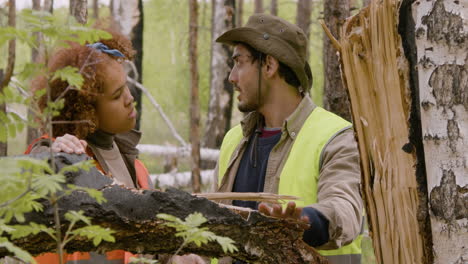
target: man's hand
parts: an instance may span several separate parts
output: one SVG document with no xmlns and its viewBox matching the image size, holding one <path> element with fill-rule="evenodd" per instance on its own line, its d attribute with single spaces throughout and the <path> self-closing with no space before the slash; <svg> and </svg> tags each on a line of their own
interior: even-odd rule
<svg viewBox="0 0 468 264">
<path fill-rule="evenodd" d="M 56 138 L 52 145 L 52 151 L 55 152 L 65 152 L 71 154 L 82 154 L 86 153 L 85 150 L 87 146 L 87 142 L 83 140 L 80 140 L 75 136 L 69 134 L 65 134 L 64 136 Z"/>
<path fill-rule="evenodd" d="M 283 210 L 281 206 L 276 204 L 271 207 L 265 203 L 260 203 L 258 209 L 262 214 L 279 218 L 288 218 L 298 220 L 306 223 L 309 224 L 309 220 L 307 216 L 301 216 L 302 212 L 302 207 L 296 207 L 296 206 L 295 202 L 290 201 L 287 206 L 286 209 Z"/>
</svg>

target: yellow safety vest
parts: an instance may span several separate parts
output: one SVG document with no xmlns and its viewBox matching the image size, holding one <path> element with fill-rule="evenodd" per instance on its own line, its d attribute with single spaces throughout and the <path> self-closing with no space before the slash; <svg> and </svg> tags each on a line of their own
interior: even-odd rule
<svg viewBox="0 0 468 264">
<path fill-rule="evenodd" d="M 351 126 L 351 123 L 332 113 L 327 111 L 320 107 L 316 107 L 307 119 L 295 139 L 287 160 L 281 172 L 278 194 L 285 195 L 292 195 L 303 198 L 299 201 L 296 201 L 297 206 L 303 207 L 317 202 L 317 186 L 319 175 L 322 150 L 329 141 L 338 133 L 344 129 Z M 220 182 L 227 170 L 230 159 L 237 146 L 243 137 L 241 126 L 239 125 L 230 130 L 226 135 L 223 141 L 220 152 L 218 182 Z M 361 234 L 351 243 L 336 250 L 319 250 L 321 255 L 328 256 L 355 254 L 361 254 Z"/>
</svg>

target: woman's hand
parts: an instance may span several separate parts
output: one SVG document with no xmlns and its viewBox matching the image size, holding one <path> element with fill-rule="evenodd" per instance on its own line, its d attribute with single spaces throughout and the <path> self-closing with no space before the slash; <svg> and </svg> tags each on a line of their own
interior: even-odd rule
<svg viewBox="0 0 468 264">
<path fill-rule="evenodd" d="M 56 138 L 52 145 L 52 151 L 55 152 L 65 152 L 71 154 L 82 154 L 86 153 L 87 142 L 83 140 L 79 140 L 76 136 L 68 134 L 65 134 L 64 136 Z"/>
</svg>

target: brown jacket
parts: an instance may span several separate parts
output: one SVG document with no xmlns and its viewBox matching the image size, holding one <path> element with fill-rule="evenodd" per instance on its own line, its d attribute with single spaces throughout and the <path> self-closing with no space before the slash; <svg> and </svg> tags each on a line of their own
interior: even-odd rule
<svg viewBox="0 0 468 264">
<path fill-rule="evenodd" d="M 330 241 L 318 249 L 335 249 L 352 242 L 361 231 L 363 203 L 360 192 L 360 176 L 359 155 L 353 131 L 349 128 L 339 132 L 326 144 L 321 154 L 320 174 L 318 184 L 317 204 L 308 205 L 320 211 L 329 221 L 329 230 Z M 269 157 L 265 177 L 264 192 L 277 193 L 278 191 L 280 174 L 296 137 L 307 118 L 316 106 L 307 95 L 301 102 L 297 108 L 283 123 L 281 139 L 272 150 Z M 259 116 L 255 111 L 245 117 L 241 124 L 244 136 L 231 157 L 230 164 L 220 184 L 219 191 L 224 192 L 231 192 L 240 162 L 247 145 L 249 137 L 255 128 L 256 121 Z M 218 166 L 216 166 L 215 175 L 218 175 Z"/>
</svg>

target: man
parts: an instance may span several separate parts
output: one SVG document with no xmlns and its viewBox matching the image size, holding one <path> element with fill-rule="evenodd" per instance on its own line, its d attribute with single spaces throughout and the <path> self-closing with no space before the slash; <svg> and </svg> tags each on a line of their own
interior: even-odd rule
<svg viewBox="0 0 468 264">
<path fill-rule="evenodd" d="M 304 233 L 304 241 L 316 248 L 333 263 L 360 263 L 360 233 L 362 221 L 362 201 L 359 190 L 360 174 L 358 150 L 350 123 L 339 117 L 315 105 L 308 95 L 312 82 L 312 74 L 306 58 L 307 38 L 300 28 L 280 18 L 265 14 L 256 14 L 250 17 L 245 27 L 235 28 L 224 33 L 216 41 L 234 46 L 233 58 L 234 64 L 229 79 L 239 93 L 238 100 L 238 109 L 247 114 L 241 124 L 231 129 L 224 138 L 216 171 L 220 180 L 219 191 L 230 192 L 265 192 L 294 195 L 303 199 L 295 203 L 290 201 L 285 209 L 249 201 L 232 201 L 233 205 L 254 208 L 267 215 L 278 217 L 299 219 L 310 223 L 310 229 Z"/>
</svg>

